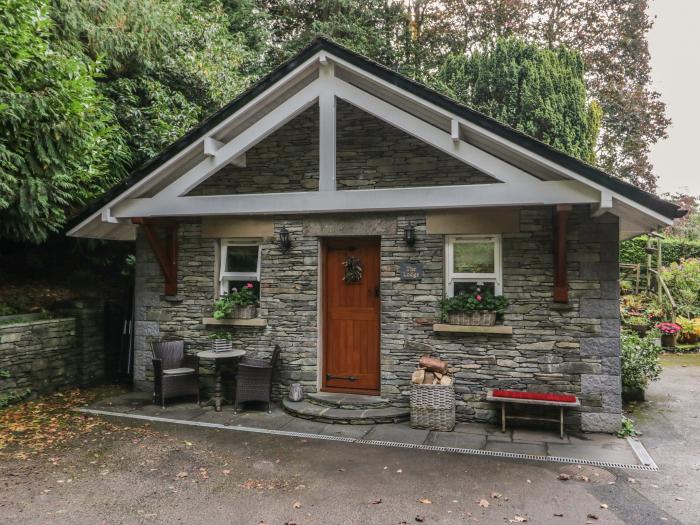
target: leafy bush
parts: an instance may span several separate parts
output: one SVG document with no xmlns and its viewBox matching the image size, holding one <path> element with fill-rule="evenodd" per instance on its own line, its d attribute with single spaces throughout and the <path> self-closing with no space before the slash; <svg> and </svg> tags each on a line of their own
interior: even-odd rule
<svg viewBox="0 0 700 525">
<path fill-rule="evenodd" d="M 677 263 L 672 263 L 667 267 L 662 268 L 661 275 L 676 303 L 678 311 L 688 317 L 695 317 L 700 316 L 700 259 L 684 259 Z"/>
<path fill-rule="evenodd" d="M 649 324 L 649 320 L 644 316 L 628 316 L 624 318 L 624 322 L 626 325 L 640 327 L 647 327 Z"/>
<path fill-rule="evenodd" d="M 650 381 L 658 379 L 661 369 L 659 357 L 662 349 L 656 345 L 656 333 L 650 334 L 645 337 L 641 337 L 635 332 L 623 331 L 621 335 L 621 355 L 622 383 L 624 387 L 635 389 L 645 389 Z"/>
<path fill-rule="evenodd" d="M 490 290 L 486 289 L 482 290 L 480 287 L 476 287 L 472 292 L 462 292 L 452 297 L 446 298 L 441 301 L 441 309 L 444 317 L 449 313 L 458 312 L 487 311 L 491 311 L 501 314 L 509 304 L 507 299 L 503 295 L 497 296 Z"/>
<path fill-rule="evenodd" d="M 636 429 L 634 425 L 634 421 L 626 416 L 622 416 L 621 423 L 621 427 L 616 435 L 621 438 L 631 437 L 635 437 L 639 435 L 639 433 Z"/>
<path fill-rule="evenodd" d="M 700 258 L 700 241 L 689 240 L 675 237 L 668 237 L 661 241 L 662 247 L 662 265 L 667 266 L 682 259 L 693 258 Z M 620 262 L 630 264 L 646 264 L 647 256 L 645 249 L 648 239 L 647 235 L 624 241 L 620 245 Z M 653 255 L 654 261 L 657 255 Z"/>
</svg>

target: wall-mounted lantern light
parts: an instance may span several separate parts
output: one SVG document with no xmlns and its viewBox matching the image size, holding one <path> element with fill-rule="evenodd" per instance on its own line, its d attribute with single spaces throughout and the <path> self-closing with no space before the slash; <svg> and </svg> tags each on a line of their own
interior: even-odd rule
<svg viewBox="0 0 700 525">
<path fill-rule="evenodd" d="M 404 240 L 407 245 L 412 247 L 415 243 L 416 239 L 415 238 L 415 228 L 412 224 L 408 224 L 404 229 L 404 237 L 403 235 Z"/>
<path fill-rule="evenodd" d="M 282 252 L 286 253 L 290 250 L 292 246 L 292 242 L 291 240 L 289 231 L 284 226 L 280 229 L 279 236 L 279 246 Z"/>
</svg>

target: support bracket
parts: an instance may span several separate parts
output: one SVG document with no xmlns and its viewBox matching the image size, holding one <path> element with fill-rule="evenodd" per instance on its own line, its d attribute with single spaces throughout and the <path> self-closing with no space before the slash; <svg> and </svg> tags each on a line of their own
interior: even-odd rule
<svg viewBox="0 0 700 525">
<path fill-rule="evenodd" d="M 157 259 L 165 280 L 165 287 L 164 291 L 165 295 L 173 296 L 177 294 L 177 239 L 178 225 L 176 221 L 137 218 L 133 218 L 132 222 L 139 225 L 143 228 L 144 234 Z M 159 234 L 159 230 L 163 233 L 162 238 Z"/>
</svg>

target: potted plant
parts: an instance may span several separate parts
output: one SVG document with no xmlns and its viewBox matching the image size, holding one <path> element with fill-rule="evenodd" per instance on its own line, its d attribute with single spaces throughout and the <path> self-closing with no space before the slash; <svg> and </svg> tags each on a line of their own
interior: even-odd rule
<svg viewBox="0 0 700 525">
<path fill-rule="evenodd" d="M 497 315 L 502 313 L 508 305 L 507 299 L 503 295 L 497 296 L 490 290 L 479 287 L 475 287 L 472 292 L 462 292 L 452 297 L 446 298 L 441 301 L 441 308 L 443 319 L 450 324 L 463 325 L 479 325 L 483 326 L 494 325 L 496 320 Z"/>
<path fill-rule="evenodd" d="M 672 348 L 676 346 L 676 339 L 678 334 L 681 330 L 681 328 L 678 324 L 670 322 L 661 322 L 657 326 L 661 333 L 661 346 L 666 347 Z"/>
<path fill-rule="evenodd" d="M 677 317 L 677 323 L 681 328 L 679 338 L 678 338 L 681 343 L 688 344 L 696 344 L 700 338 L 700 318 L 689 319 L 684 317 Z"/>
<path fill-rule="evenodd" d="M 646 335 L 649 325 L 648 320 L 645 316 L 639 315 L 630 315 L 624 318 L 624 322 L 625 326 L 634 331 L 638 333 L 642 337 Z"/>
<path fill-rule="evenodd" d="M 209 337 L 212 341 L 212 350 L 215 352 L 223 352 L 232 350 L 232 336 L 230 332 L 226 331 L 213 332 Z"/>
<path fill-rule="evenodd" d="M 254 292 L 254 287 L 253 283 L 248 283 L 239 290 L 235 287 L 228 293 L 221 296 L 214 304 L 213 317 L 216 319 L 230 318 L 239 319 L 250 319 L 255 318 L 256 314 L 257 298 Z"/>
</svg>

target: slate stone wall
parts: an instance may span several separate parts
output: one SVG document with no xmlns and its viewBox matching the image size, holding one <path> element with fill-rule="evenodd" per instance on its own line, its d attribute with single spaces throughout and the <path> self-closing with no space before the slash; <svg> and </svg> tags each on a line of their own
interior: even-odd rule
<svg viewBox="0 0 700 525">
<path fill-rule="evenodd" d="M 346 102 L 337 100 L 337 189 L 367 189 L 376 188 L 462 185 L 496 183 L 494 179 L 409 135 L 391 126 Z M 317 105 L 311 107 L 248 151 L 245 168 L 228 165 L 192 190 L 189 195 L 216 195 L 258 193 L 300 192 L 317 190 L 319 182 L 319 113 Z"/>
<path fill-rule="evenodd" d="M 436 334 L 431 328 L 438 315 L 438 302 L 444 292 L 444 235 L 427 235 L 423 213 L 391 214 L 373 222 L 381 236 L 381 285 L 382 311 L 381 363 L 382 395 L 397 405 L 406 405 L 410 374 L 422 353 L 430 352 L 449 361 L 455 369 L 459 420 L 495 421 L 497 408 L 484 400 L 487 390 L 494 387 L 575 393 L 581 397 L 583 408 L 569 415 L 568 425 L 586 430 L 613 431 L 619 426 L 621 409 L 620 392 L 617 219 L 609 215 L 593 219 L 585 205 L 572 212 L 568 242 L 570 303 L 564 307 L 551 303 L 553 276 L 552 209 L 547 207 L 521 209 L 519 233 L 503 235 L 503 268 L 504 294 L 512 301 L 503 322 L 513 327 L 513 336 Z M 314 217 L 275 217 L 275 232 L 286 225 L 295 245 L 284 255 L 270 238 L 262 246 L 262 289 L 259 316 L 267 320 L 266 328 L 235 328 L 235 345 L 258 355 L 268 355 L 275 343 L 283 348 L 274 393 L 279 398 L 291 382 L 300 381 L 306 391 L 316 391 L 318 371 L 318 309 L 317 296 L 320 238 L 311 233 L 319 228 Z M 136 382 L 150 389 L 151 368 L 148 341 L 159 336 L 185 337 L 189 353 L 208 348 L 210 328 L 201 323 L 208 314 L 215 295 L 215 240 L 202 238 L 197 219 L 179 225 L 179 296 L 169 299 L 162 295 L 163 280 L 153 255 L 141 235 L 137 241 Z M 419 282 L 400 281 L 399 262 L 422 261 L 426 273 Z M 365 235 L 371 235 L 362 216 L 356 215 L 338 222 L 339 234 L 349 233 L 354 218 Z M 404 226 L 409 222 L 416 227 L 417 243 L 410 249 L 402 240 Z M 325 224 L 324 235 L 334 234 L 329 223 Z"/>
<path fill-rule="evenodd" d="M 494 179 L 474 168 L 427 144 L 342 100 L 337 100 L 336 171 L 337 189 L 349 190 L 360 189 L 462 185 L 496 183 Z"/>
<path fill-rule="evenodd" d="M 76 302 L 64 306 L 61 312 L 72 316 L 4 325 L 0 326 L 0 369 L 9 372 L 9 377 L 0 377 L 0 394 L 16 390 L 30 389 L 32 395 L 44 394 L 68 388 L 97 384 L 104 380 L 105 370 L 105 360 L 103 340 L 103 332 L 102 305 Z"/>
</svg>

